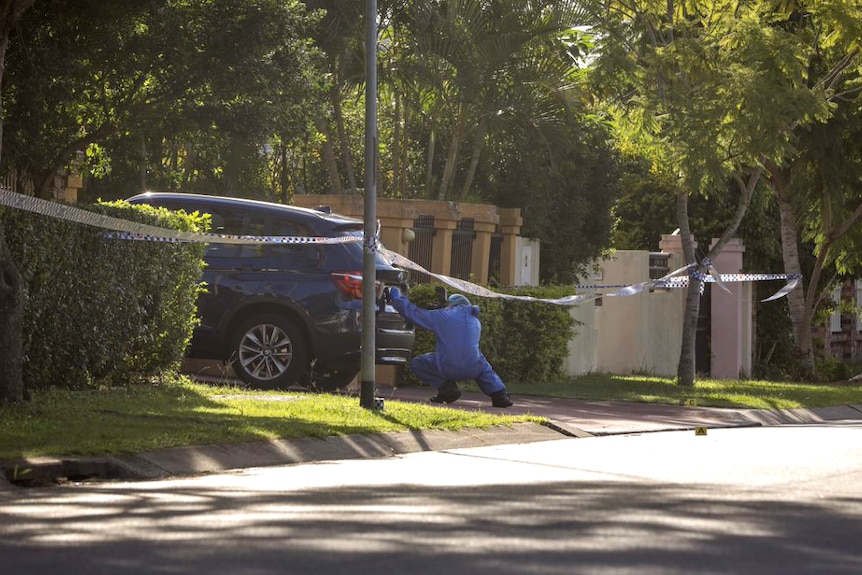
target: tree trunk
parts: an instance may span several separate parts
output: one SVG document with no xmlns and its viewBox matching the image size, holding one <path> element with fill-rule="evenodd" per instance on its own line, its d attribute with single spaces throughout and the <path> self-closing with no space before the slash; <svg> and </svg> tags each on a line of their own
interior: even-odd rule
<svg viewBox="0 0 862 575">
<path fill-rule="evenodd" d="M 11 20 L 12 15 L 8 13 L 11 9 L 11 5 L 7 2 L 0 5 L 0 35 L 0 158 L 2 158 L 3 129 L 4 121 L 2 89 L 2 80 L 5 69 L 5 59 L 8 46 L 8 39 L 10 30 L 13 23 Z M 10 20 L 7 24 L 6 19 Z"/>
<path fill-rule="evenodd" d="M 403 113 L 402 142 L 400 146 L 401 156 L 400 164 L 401 166 L 401 177 L 399 181 L 399 186 L 396 192 L 397 197 L 407 197 L 408 193 L 408 179 L 410 162 L 409 158 L 410 130 L 412 120 L 412 116 L 408 106 L 404 106 Z M 412 197 L 415 191 L 411 189 L 409 195 Z"/>
<path fill-rule="evenodd" d="M 6 242 L 2 222 L 0 222 L 0 404 L 23 402 L 24 395 L 22 374 L 23 360 L 23 299 L 21 278 Z M 2 81 L 5 68 L 5 60 L 10 32 L 22 14 L 32 6 L 35 0 L 1 0 L 0 5 L 0 159 L 2 157 L 3 123 Z"/>
<path fill-rule="evenodd" d="M 170 151 L 170 169 L 172 173 L 177 173 L 179 169 L 180 162 L 179 157 L 179 151 L 177 145 L 173 144 Z M 170 191 L 177 191 L 177 185 L 175 180 L 172 180 L 170 186 Z"/>
<path fill-rule="evenodd" d="M 348 139 L 348 135 L 345 129 L 342 107 L 340 101 L 340 92 L 334 87 L 330 93 L 336 127 L 338 134 L 341 155 L 344 166 L 350 193 L 355 194 L 358 188 Z"/>
<path fill-rule="evenodd" d="M 288 189 L 289 183 L 287 165 L 288 160 L 287 155 L 287 146 L 283 143 L 286 138 L 282 138 L 282 143 L 279 147 L 280 162 L 279 181 L 279 196 L 281 203 L 285 204 L 285 205 L 289 203 L 289 194 Z"/>
<path fill-rule="evenodd" d="M 393 95 L 394 102 L 393 119 L 393 141 L 391 153 L 392 169 L 391 191 L 394 197 L 398 197 L 400 188 L 401 176 L 401 130 L 402 126 L 401 111 L 401 98 L 396 89 Z"/>
<path fill-rule="evenodd" d="M 814 372 L 814 360 L 811 331 L 811 327 L 805 304 L 806 296 L 805 282 L 803 281 L 798 287 L 787 294 L 788 306 L 794 338 L 795 354 L 801 365 L 809 374 Z M 780 181 L 773 179 L 773 189 L 779 205 L 780 215 L 780 230 L 784 273 L 801 275 L 801 267 L 798 248 L 799 234 L 794 207 L 783 189 Z"/>
<path fill-rule="evenodd" d="M 316 123 L 318 129 L 324 137 L 323 144 L 323 151 L 324 159 L 330 178 L 332 193 L 339 195 L 343 194 L 343 189 L 334 152 L 332 148 L 330 133 L 326 122 L 322 119 L 318 119 Z"/>
<path fill-rule="evenodd" d="M 437 195 L 437 200 L 446 200 L 450 189 L 454 180 L 462 136 L 466 122 L 465 113 L 465 107 L 462 102 L 459 106 L 459 110 L 455 125 L 452 133 L 440 186 Z"/>
<path fill-rule="evenodd" d="M 471 156 L 471 161 L 463 185 L 461 193 L 458 199 L 462 199 L 468 196 L 471 187 L 475 177 L 481 155 L 484 148 L 487 131 L 487 121 L 481 121 L 473 143 L 473 148 Z"/>
<path fill-rule="evenodd" d="M 141 162 L 139 174 L 140 182 L 140 190 L 145 191 L 149 189 L 148 178 L 149 167 L 148 164 L 148 151 L 146 139 L 142 137 L 141 140 Z"/>
<path fill-rule="evenodd" d="M 678 368 L 678 385 L 692 387 L 695 385 L 697 327 L 699 315 L 702 281 L 691 274 L 687 291 L 683 325 L 681 350 Z M 718 240 L 709 251 L 707 258 L 712 260 L 720 253 L 724 246 L 736 233 L 750 203 L 751 198 L 763 172 L 759 167 L 751 173 L 747 182 L 740 177 L 736 178 L 740 188 L 740 199 L 733 217 Z M 688 195 L 684 192 L 679 192 L 677 199 L 677 215 L 681 234 L 683 251 L 686 265 L 696 263 L 696 242 L 691 232 L 687 208 L 688 204 Z"/>
<path fill-rule="evenodd" d="M 23 304 L 21 278 L 7 245 L 2 224 L 0 222 L 0 404 L 19 403 L 23 401 L 23 381 L 22 377 L 23 357 L 22 331 L 23 321 Z"/>
<path fill-rule="evenodd" d="M 683 322 L 682 341 L 677 373 L 678 385 L 685 387 L 694 387 L 696 374 L 696 354 L 697 328 L 701 295 L 700 291 L 702 282 L 691 277 L 687 288 Z"/>
<path fill-rule="evenodd" d="M 710 249 L 707 256 L 710 260 L 714 260 L 730 239 L 735 236 L 750 204 L 751 199 L 756 187 L 760 180 L 763 172 L 762 168 L 757 168 L 750 174 L 747 183 L 740 175 L 735 178 L 739 186 L 741 195 L 734 215 L 728 224 L 721 236 Z"/>
<path fill-rule="evenodd" d="M 784 272 L 788 274 L 797 274 L 801 276 L 801 267 L 799 255 L 799 238 L 800 230 L 792 200 L 788 189 L 790 178 L 790 168 L 769 165 L 769 184 L 779 205 L 780 221 L 780 231 Z M 803 280 L 797 289 L 792 290 L 787 296 L 789 312 L 794 339 L 794 354 L 800 365 L 809 377 L 814 374 L 814 357 L 812 341 L 811 324 L 813 310 L 810 310 L 807 304 L 807 293 L 816 289 L 816 284 L 811 283 L 812 277 L 807 282 Z"/>
<path fill-rule="evenodd" d="M 426 164 L 425 193 L 425 197 L 429 199 L 433 199 L 434 193 L 435 180 L 433 174 L 433 168 L 436 150 L 436 131 L 432 126 L 429 137 L 429 143 L 427 151 Z"/>
<path fill-rule="evenodd" d="M 696 355 L 696 338 L 700 301 L 700 290 L 701 282 L 694 277 L 690 275 L 689 285 L 687 290 L 683 321 L 681 349 L 677 373 L 678 386 L 693 387 L 695 383 Z M 691 232 L 687 208 L 688 200 L 688 195 L 686 191 L 680 190 L 677 196 L 677 214 L 682 242 L 683 252 L 686 264 L 691 264 L 696 262 L 695 250 L 696 242 Z"/>
</svg>

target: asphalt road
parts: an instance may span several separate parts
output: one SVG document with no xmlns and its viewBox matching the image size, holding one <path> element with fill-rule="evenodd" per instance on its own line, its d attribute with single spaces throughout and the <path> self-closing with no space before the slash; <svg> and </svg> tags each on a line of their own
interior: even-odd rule
<svg viewBox="0 0 862 575">
<path fill-rule="evenodd" d="M 136 482 L 90 483 L 60 487 L 0 491 L 0 563 L 4 573 L 47 574 L 343 574 L 475 574 L 694 575 L 699 574 L 858 575 L 862 569 L 862 422 L 711 429 L 705 437 L 690 430 L 549 440 L 530 443 L 409 453 L 387 458 L 346 460 L 257 468 L 199 476 Z"/>
</svg>

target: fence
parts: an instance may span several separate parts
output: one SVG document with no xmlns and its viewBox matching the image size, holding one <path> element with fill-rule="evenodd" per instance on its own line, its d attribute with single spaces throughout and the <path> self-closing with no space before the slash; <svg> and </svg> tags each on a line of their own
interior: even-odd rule
<svg viewBox="0 0 862 575">
<path fill-rule="evenodd" d="M 476 222 L 471 218 L 464 218 L 458 222 L 458 227 L 453 232 L 451 255 L 451 265 L 450 276 L 458 278 L 468 280 L 470 279 L 472 267 L 472 258 L 473 244 L 475 237 L 474 227 Z"/>
<path fill-rule="evenodd" d="M 510 286 L 519 285 L 517 254 L 520 230 L 523 222 L 518 208 L 501 208 L 491 205 L 426 200 L 378 198 L 376 206 L 383 244 L 388 248 L 406 256 L 432 272 L 484 284 L 492 278 L 497 285 Z M 309 207 L 328 205 L 334 212 L 361 218 L 364 213 L 363 197 L 356 195 L 298 195 L 293 198 L 294 205 Z M 413 281 L 426 282 L 430 279 L 423 274 L 413 274 Z"/>
<path fill-rule="evenodd" d="M 408 256 L 410 259 L 423 267 L 430 270 L 432 266 L 433 248 L 433 244 L 435 232 L 435 220 L 434 216 L 426 215 L 421 215 L 413 221 L 413 230 L 415 237 L 409 245 Z M 430 279 L 427 275 L 414 271 L 410 271 L 412 283 L 427 283 Z"/>
</svg>

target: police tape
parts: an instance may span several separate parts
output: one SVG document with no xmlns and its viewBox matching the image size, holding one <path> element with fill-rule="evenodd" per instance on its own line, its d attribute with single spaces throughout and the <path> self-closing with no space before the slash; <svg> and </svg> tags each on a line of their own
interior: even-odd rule
<svg viewBox="0 0 862 575">
<path fill-rule="evenodd" d="M 577 285 L 577 289 L 603 290 L 612 289 L 612 292 L 571 295 L 559 298 L 545 298 L 501 293 L 468 281 L 432 272 L 412 260 L 379 245 L 377 237 L 366 240 L 360 236 L 316 237 L 294 236 L 247 236 L 186 232 L 135 222 L 92 212 L 71 206 L 20 194 L 0 188 L 0 204 L 50 217 L 109 230 L 104 236 L 109 239 L 162 242 L 186 242 L 255 245 L 265 244 L 318 245 L 364 242 L 364 249 L 382 256 L 395 266 L 428 275 L 457 290 L 479 297 L 574 306 L 603 297 L 626 297 L 657 289 L 687 288 L 691 278 L 701 283 L 714 282 L 727 291 L 725 282 L 740 282 L 786 280 L 787 284 L 763 302 L 773 301 L 785 296 L 797 286 L 802 277 L 788 274 L 719 274 L 707 259 L 699 264 L 711 273 L 705 274 L 698 269 L 698 264 L 689 264 L 662 277 L 631 285 Z"/>
<path fill-rule="evenodd" d="M 763 302 L 773 301 L 785 296 L 797 286 L 801 279 L 801 275 L 795 274 L 712 274 L 702 275 L 702 274 L 695 278 L 702 282 L 709 283 L 716 283 L 726 291 L 730 291 L 722 285 L 723 283 L 784 280 L 788 282 L 780 290 L 768 298 L 761 300 Z M 669 278 L 662 280 L 656 280 L 655 288 L 661 289 L 684 288 L 688 287 L 689 283 L 689 277 L 679 277 L 675 278 Z"/>
<path fill-rule="evenodd" d="M 498 298 L 508 300 L 546 303 L 558 305 L 577 305 L 598 298 L 601 294 L 579 295 L 572 295 L 554 299 L 501 293 L 489 289 L 465 280 L 431 272 L 418 264 L 396 252 L 386 249 L 379 249 L 380 254 L 389 260 L 390 264 L 406 269 L 420 272 L 437 279 L 447 285 L 465 293 L 479 297 L 492 298 Z"/>
<path fill-rule="evenodd" d="M 604 290 L 611 289 L 615 290 L 607 293 L 595 293 L 579 295 L 571 295 L 554 299 L 500 293 L 467 281 L 431 272 L 409 259 L 393 251 L 382 249 L 381 253 L 394 265 L 426 274 L 458 290 L 478 297 L 495 298 L 519 301 L 547 303 L 557 305 L 577 305 L 603 297 L 623 297 L 637 295 L 651 290 L 683 288 L 689 285 L 689 277 L 682 274 L 694 272 L 700 281 L 709 283 L 738 282 L 780 280 L 785 280 L 789 282 L 777 292 L 761 302 L 773 301 L 785 296 L 797 286 L 802 277 L 785 274 L 722 274 L 714 276 L 710 274 L 705 275 L 696 273 L 697 263 L 684 266 L 660 278 L 635 284 L 606 284 L 576 285 L 576 289 Z"/>
<path fill-rule="evenodd" d="M 361 242 L 363 238 L 358 236 L 321 237 L 287 236 L 257 236 L 201 233 L 180 231 L 131 221 L 120 218 L 99 214 L 56 202 L 49 201 L 8 191 L 0 188 L 0 204 L 50 217 L 109 230 L 105 237 L 112 239 L 120 239 L 165 242 L 182 242 L 215 243 L 247 245 L 266 244 L 335 244 Z"/>
</svg>

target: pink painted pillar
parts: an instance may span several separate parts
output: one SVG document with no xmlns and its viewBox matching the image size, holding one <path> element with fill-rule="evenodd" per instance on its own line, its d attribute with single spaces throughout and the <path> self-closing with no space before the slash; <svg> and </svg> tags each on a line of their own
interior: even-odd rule
<svg viewBox="0 0 862 575">
<path fill-rule="evenodd" d="M 737 379 L 751 375 L 752 347 L 752 288 L 750 282 L 728 282 L 724 283 L 731 293 L 726 292 L 713 282 L 711 289 L 711 377 L 721 379 Z M 741 239 L 731 239 L 712 263 L 720 274 L 742 274 L 743 264 L 744 245 Z"/>
</svg>

